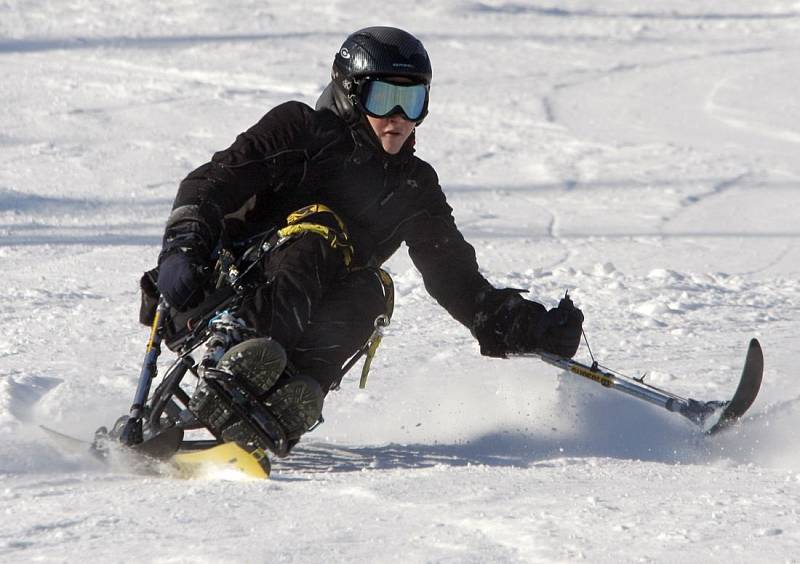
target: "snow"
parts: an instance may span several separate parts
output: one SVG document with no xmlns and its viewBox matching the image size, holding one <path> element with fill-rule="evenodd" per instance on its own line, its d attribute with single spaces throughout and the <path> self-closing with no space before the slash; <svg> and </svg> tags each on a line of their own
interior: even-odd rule
<svg viewBox="0 0 800 564">
<path fill-rule="evenodd" d="M 7 329 L 0 343 L 0 555 L 3 562 L 54 561 L 124 562 L 319 561 L 486 562 L 623 561 L 792 562 L 800 555 L 800 455 L 795 447 L 800 415 L 800 388 L 793 369 L 800 298 L 800 166 L 796 158 L 800 142 L 800 3 L 780 0 L 551 2 L 420 0 L 395 5 L 367 0 L 355 11 L 346 3 L 181 0 L 172 2 L 9 0 L 0 3 L 0 258 L 4 285 L 0 306 Z M 763 390 L 743 425 L 710 440 L 675 416 L 534 361 L 483 359 L 470 335 L 431 300 L 403 250 L 388 263 L 397 284 L 397 309 L 364 391 L 352 375 L 326 402 L 326 421 L 263 483 L 218 474 L 192 481 L 107 468 L 54 447 L 38 425 L 87 438 L 130 408 L 148 331 L 137 325 L 138 276 L 155 262 L 164 223 L 179 180 L 282 100 L 314 101 L 326 82 L 333 54 L 349 31 L 377 23 L 402 26 L 422 37 L 433 58 L 434 80 L 430 115 L 418 131 L 418 153 L 435 166 L 462 230 L 475 246 L 484 272 L 497 284 L 524 289 L 551 307 L 567 289 L 586 315 L 585 329 L 594 354 L 606 365 L 696 399 L 727 399 L 735 388 L 749 338 L 760 338 L 767 358 Z"/>
</svg>

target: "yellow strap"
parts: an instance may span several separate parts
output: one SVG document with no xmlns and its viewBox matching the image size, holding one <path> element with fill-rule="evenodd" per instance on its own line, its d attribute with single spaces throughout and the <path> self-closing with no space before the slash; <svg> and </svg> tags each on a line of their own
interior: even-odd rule
<svg viewBox="0 0 800 564">
<path fill-rule="evenodd" d="M 303 219 L 311 215 L 318 213 L 331 213 L 336 220 L 343 234 L 347 234 L 346 226 L 339 216 L 334 211 L 324 204 L 317 203 L 315 204 L 311 204 L 292 213 L 287 217 L 287 223 L 291 225 L 299 222 Z"/>
<path fill-rule="evenodd" d="M 359 384 L 359 388 L 365 388 L 372 361 L 382 340 L 383 329 L 390 324 L 394 308 L 394 286 L 393 281 L 389 273 L 379 267 L 376 272 L 383 287 L 386 307 L 385 314 L 376 319 L 375 326 L 375 330 L 371 336 L 364 363 Z"/>
<path fill-rule="evenodd" d="M 349 267 L 352 261 L 353 255 L 353 249 L 349 242 L 345 237 L 343 242 L 336 233 L 328 227 L 318 224 L 302 222 L 304 223 L 296 223 L 283 228 L 278 231 L 278 236 L 282 238 L 302 234 L 308 232 L 316 233 L 324 238 L 330 243 L 331 247 L 341 249 L 344 255 L 345 266 Z"/>
<path fill-rule="evenodd" d="M 359 386 L 360 390 L 366 388 L 367 379 L 373 358 L 381 341 L 382 337 L 379 335 L 374 338 L 370 344 L 362 370 Z"/>
<path fill-rule="evenodd" d="M 157 307 L 154 317 L 153 322 L 151 326 L 151 330 L 147 344 L 146 349 L 146 353 L 149 353 L 153 347 L 155 339 L 158 329 L 160 321 L 161 313 L 161 309 Z"/>
<path fill-rule="evenodd" d="M 354 250 L 350 243 L 345 224 L 336 213 L 324 204 L 316 203 L 304 207 L 290 214 L 287 218 L 287 226 L 278 231 L 278 237 L 289 237 L 309 232 L 315 233 L 323 237 L 330 243 L 331 247 L 341 249 L 344 255 L 345 266 L 349 268 L 353 258 Z M 301 221 L 304 219 L 319 213 L 326 213 L 332 215 L 339 227 L 339 231 L 317 223 Z"/>
<path fill-rule="evenodd" d="M 333 236 L 329 227 L 317 224 L 302 222 L 304 223 L 295 223 L 283 228 L 278 231 L 278 235 L 281 237 L 285 237 L 302 234 L 310 231 L 318 234 L 329 240 Z"/>
<path fill-rule="evenodd" d="M 388 272 L 380 268 L 379 268 L 377 272 L 384 289 L 386 308 L 386 316 L 390 321 L 393 314 L 394 306 L 394 296 L 395 296 L 393 280 Z"/>
</svg>

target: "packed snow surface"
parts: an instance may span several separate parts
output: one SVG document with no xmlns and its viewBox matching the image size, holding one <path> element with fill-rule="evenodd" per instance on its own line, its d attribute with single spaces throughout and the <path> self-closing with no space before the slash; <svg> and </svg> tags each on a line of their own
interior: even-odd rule
<svg viewBox="0 0 800 564">
<path fill-rule="evenodd" d="M 0 348 L 0 561 L 512 562 L 595 561 L 796 562 L 800 553 L 800 387 L 795 369 L 800 296 L 800 5 L 795 1 L 467 1 L 357 2 L 0 0 L 0 308 L 4 325 Z M 326 401 L 325 420 L 266 481 L 233 480 L 225 474 L 189 481 L 103 466 L 54 446 L 38 425 L 86 438 L 130 408 L 148 331 L 137 324 L 139 274 L 155 264 L 164 223 L 179 181 L 278 103 L 292 98 L 313 104 L 327 81 L 333 54 L 350 31 L 378 24 L 402 26 L 420 36 L 430 51 L 435 72 L 429 116 L 418 131 L 418 154 L 435 166 L 461 228 L 476 249 L 483 272 L 497 285 L 524 289 L 550 307 L 568 290 L 586 316 L 585 330 L 594 354 L 602 363 L 684 396 L 705 400 L 731 397 L 750 337 L 761 339 L 767 361 L 762 393 L 742 424 L 710 440 L 681 418 L 530 359 L 483 359 L 469 333 L 433 302 L 403 249 L 388 264 L 398 289 L 396 314 L 364 392 L 353 375 Z M 577 359 L 591 360 L 582 345 Z"/>
</svg>

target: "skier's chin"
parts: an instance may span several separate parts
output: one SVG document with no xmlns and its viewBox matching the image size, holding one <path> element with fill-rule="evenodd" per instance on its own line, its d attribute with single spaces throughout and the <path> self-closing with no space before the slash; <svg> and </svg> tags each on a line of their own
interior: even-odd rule
<svg viewBox="0 0 800 564">
<path fill-rule="evenodd" d="M 378 118 L 368 115 L 367 120 L 375 135 L 378 139 L 385 152 L 391 155 L 399 153 L 414 130 L 415 123 L 402 119 L 398 114 L 388 117 Z"/>
<path fill-rule="evenodd" d="M 382 146 L 385 152 L 392 155 L 399 153 L 405 143 L 407 136 L 405 137 L 398 133 L 385 133 L 380 138 Z"/>
</svg>

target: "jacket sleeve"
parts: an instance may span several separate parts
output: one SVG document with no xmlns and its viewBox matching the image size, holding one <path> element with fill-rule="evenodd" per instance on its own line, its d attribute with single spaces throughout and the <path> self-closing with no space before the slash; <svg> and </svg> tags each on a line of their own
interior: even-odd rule
<svg viewBox="0 0 800 564">
<path fill-rule="evenodd" d="M 201 260 L 206 260 L 214 249 L 223 231 L 226 219 L 234 218 L 243 219 L 247 212 L 255 207 L 257 200 L 271 198 L 277 193 L 299 184 L 305 175 L 308 150 L 304 143 L 312 109 L 298 102 L 288 102 L 273 109 L 255 125 L 240 135 L 228 149 L 215 153 L 210 161 L 193 171 L 181 182 L 165 232 L 161 257 L 177 249 L 193 253 Z"/>
<path fill-rule="evenodd" d="M 411 259 L 422 275 L 427 292 L 457 320 L 472 330 L 480 296 L 494 288 L 480 273 L 474 249 L 465 239 L 457 227 L 450 208 L 440 187 L 434 171 L 428 165 L 427 180 L 424 184 L 425 204 L 422 210 L 406 231 L 406 241 Z"/>
</svg>

